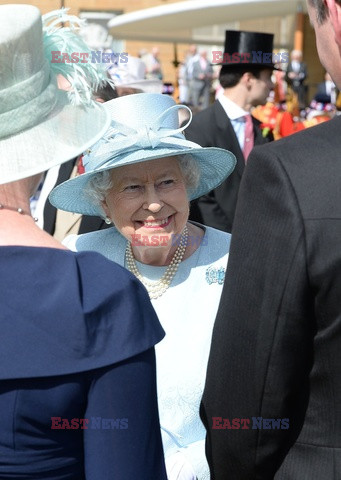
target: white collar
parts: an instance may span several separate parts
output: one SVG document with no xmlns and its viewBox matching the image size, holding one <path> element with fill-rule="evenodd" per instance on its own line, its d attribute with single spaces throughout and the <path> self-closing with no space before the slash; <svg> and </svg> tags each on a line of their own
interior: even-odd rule
<svg viewBox="0 0 341 480">
<path fill-rule="evenodd" d="M 235 120 L 245 116 L 249 114 L 249 112 L 248 112 L 243 109 L 238 105 L 223 94 L 223 95 L 219 96 L 218 100 L 219 100 L 223 108 L 230 120 Z"/>
</svg>

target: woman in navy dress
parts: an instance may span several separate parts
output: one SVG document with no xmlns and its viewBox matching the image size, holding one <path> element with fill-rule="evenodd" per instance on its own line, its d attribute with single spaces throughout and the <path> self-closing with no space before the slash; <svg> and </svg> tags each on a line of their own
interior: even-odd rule
<svg viewBox="0 0 341 480">
<path fill-rule="evenodd" d="M 58 89 L 52 63 L 43 53 L 60 50 L 58 41 L 79 52 L 79 39 L 73 40 L 73 32 L 56 30 L 56 24 L 70 20 L 64 13 L 50 15 L 43 21 L 49 24 L 44 30 L 44 46 L 41 14 L 37 8 L 29 5 L 1 5 L 0 10 L 0 320 L 1 335 L 0 362 L 0 479 L 69 480 L 166 480 L 156 397 L 154 346 L 164 335 L 144 288 L 130 273 L 96 253 L 72 253 L 37 227 L 30 213 L 29 199 L 41 179 L 41 172 L 78 155 L 100 137 L 107 129 L 108 121 L 102 107 L 89 101 L 90 86 L 85 88 L 87 79 L 99 80 L 93 65 L 87 65 L 88 71 L 83 76 L 77 68 L 78 79 L 73 84 L 73 100 Z M 71 70 L 65 74 L 72 80 Z"/>
</svg>

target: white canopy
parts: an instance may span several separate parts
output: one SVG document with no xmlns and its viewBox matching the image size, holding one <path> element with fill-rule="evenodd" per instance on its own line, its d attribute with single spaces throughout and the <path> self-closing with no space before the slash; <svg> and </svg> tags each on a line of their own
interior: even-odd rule
<svg viewBox="0 0 341 480">
<path fill-rule="evenodd" d="M 196 40 L 193 35 L 193 29 L 197 28 L 231 23 L 237 21 L 265 17 L 283 16 L 301 11 L 306 12 L 306 5 L 304 0 L 188 0 L 182 2 L 174 3 L 132 12 L 114 17 L 108 24 L 112 36 L 118 39 L 148 41 L 158 41 L 184 43 L 190 43 Z M 224 40 L 223 35 L 211 37 L 205 44 L 221 44 Z"/>
</svg>

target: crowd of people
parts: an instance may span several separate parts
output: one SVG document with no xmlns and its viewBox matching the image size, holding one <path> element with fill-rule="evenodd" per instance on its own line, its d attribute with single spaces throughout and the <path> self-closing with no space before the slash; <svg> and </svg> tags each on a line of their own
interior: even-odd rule
<svg viewBox="0 0 341 480">
<path fill-rule="evenodd" d="M 50 58 L 62 41 L 70 53 L 88 48 L 75 31 L 80 21 L 62 10 L 43 15 L 32 5 L 0 5 L 0 316 L 3 339 L 0 349 L 0 478 L 43 480 L 303 480 L 339 480 L 341 473 L 341 306 L 341 200 L 339 155 L 341 118 L 335 115 L 341 79 L 341 0 L 307 0 L 308 14 L 315 33 L 319 57 L 327 72 L 307 113 L 305 80 L 308 72 L 300 51 L 293 51 L 286 73 L 265 55 L 260 62 L 250 51 L 273 52 L 274 34 L 227 30 L 218 77 L 220 94 L 211 102 L 213 70 L 207 51 L 191 46 L 181 72 L 180 104 L 162 92 L 162 69 L 157 46 L 107 73 L 100 64 L 54 64 Z M 285 81 L 291 96 L 285 107 L 270 100 L 276 78 Z M 328 118 L 314 122 L 317 112 L 328 113 Z"/>
</svg>

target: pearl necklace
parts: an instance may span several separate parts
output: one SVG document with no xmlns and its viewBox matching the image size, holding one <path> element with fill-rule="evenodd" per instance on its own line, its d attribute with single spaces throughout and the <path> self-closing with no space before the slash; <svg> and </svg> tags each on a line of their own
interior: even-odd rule
<svg viewBox="0 0 341 480">
<path fill-rule="evenodd" d="M 155 282 L 151 282 L 145 279 L 138 270 L 135 259 L 133 255 L 132 247 L 130 242 L 128 242 L 125 253 L 128 270 L 134 274 L 143 284 L 147 290 L 151 299 L 156 299 L 165 293 L 172 281 L 184 256 L 186 250 L 188 238 L 188 229 L 186 225 L 180 237 L 180 242 L 169 265 L 161 278 Z"/>
<path fill-rule="evenodd" d="M 0 210 L 4 210 L 4 209 L 16 212 L 22 215 L 26 215 L 31 216 L 34 220 L 36 223 L 38 220 L 38 218 L 34 217 L 32 217 L 31 213 L 29 213 L 25 211 L 20 207 L 16 208 L 17 207 L 12 207 L 1 204 L 0 205 Z"/>
</svg>

